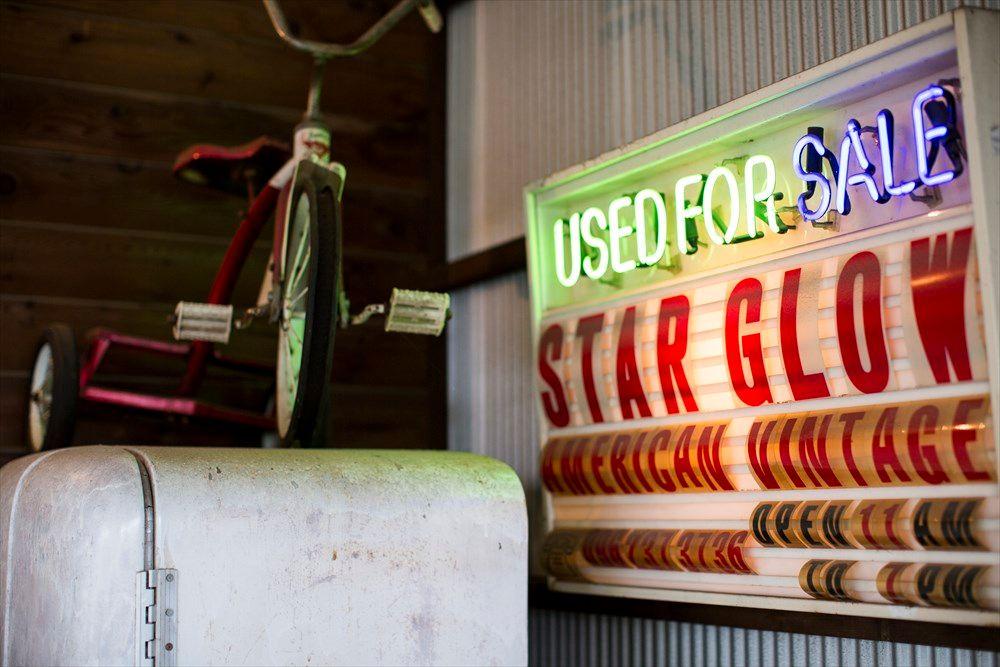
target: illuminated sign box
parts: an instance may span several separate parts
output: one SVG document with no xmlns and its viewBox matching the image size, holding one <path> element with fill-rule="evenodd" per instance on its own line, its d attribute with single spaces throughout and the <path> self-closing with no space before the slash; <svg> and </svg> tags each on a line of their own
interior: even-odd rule
<svg viewBox="0 0 1000 667">
<path fill-rule="evenodd" d="M 993 626 L 1000 624 L 1000 503 L 997 481 L 997 261 L 998 161 L 986 131 L 999 106 L 996 63 L 978 63 L 973 45 L 992 41 L 1000 25 L 996 13 L 961 11 L 935 19 L 531 186 L 526 191 L 541 473 L 546 494 L 547 530 L 541 557 L 551 587 L 559 591 Z"/>
</svg>

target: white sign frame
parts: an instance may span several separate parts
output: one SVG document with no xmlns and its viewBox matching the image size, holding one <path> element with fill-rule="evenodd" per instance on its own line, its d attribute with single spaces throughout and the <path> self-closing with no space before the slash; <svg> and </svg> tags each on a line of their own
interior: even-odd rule
<svg viewBox="0 0 1000 667">
<path fill-rule="evenodd" d="M 791 77 L 525 187 L 529 282 L 532 300 L 533 351 L 538 349 L 542 313 L 541 282 L 542 271 L 536 214 L 541 204 L 614 177 L 629 173 L 649 163 L 793 114 L 798 114 L 841 96 L 847 90 L 863 95 L 861 91 L 919 75 L 926 63 L 957 60 L 962 87 L 962 110 L 969 167 L 968 174 L 981 287 L 991 406 L 994 424 L 1000 414 L 1000 325 L 1000 188 L 995 180 L 1000 171 L 1000 151 L 991 135 L 1000 124 L 1000 63 L 996 58 L 995 40 L 1000 32 L 1000 11 L 963 8 L 943 15 Z M 741 606 L 975 625 L 1000 625 L 1000 614 L 973 610 L 871 604 L 641 588 L 550 580 L 548 585 L 556 591 L 643 599 Z M 535 399 L 542 445 L 549 434 L 540 402 Z M 547 529 L 553 527 L 551 497 L 545 492 Z M 993 430 L 994 447 L 1000 461 L 1000 427 Z M 753 263 L 762 267 L 782 257 L 778 254 Z"/>
</svg>

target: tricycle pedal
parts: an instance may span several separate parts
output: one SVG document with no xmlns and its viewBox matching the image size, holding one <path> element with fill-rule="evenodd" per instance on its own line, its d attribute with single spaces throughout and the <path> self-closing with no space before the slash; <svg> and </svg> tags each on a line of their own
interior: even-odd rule
<svg viewBox="0 0 1000 667">
<path fill-rule="evenodd" d="M 446 293 L 399 289 L 393 288 L 385 324 L 385 331 L 422 334 L 437 336 L 441 333 L 450 314 L 450 296 Z"/>
<path fill-rule="evenodd" d="M 221 343 L 228 343 L 232 328 L 233 314 L 233 305 L 212 304 L 180 301 L 174 311 L 172 332 L 175 339 Z"/>
</svg>

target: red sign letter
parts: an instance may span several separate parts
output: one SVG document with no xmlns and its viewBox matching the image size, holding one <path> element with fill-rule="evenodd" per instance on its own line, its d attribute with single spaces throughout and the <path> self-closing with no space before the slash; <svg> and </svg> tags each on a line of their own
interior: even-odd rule
<svg viewBox="0 0 1000 667">
<path fill-rule="evenodd" d="M 980 428 L 976 425 L 970 422 L 969 412 L 974 409 L 979 409 L 982 405 L 982 399 L 967 399 L 959 402 L 954 416 L 952 432 L 952 445 L 955 456 L 966 479 L 970 481 L 989 480 L 992 475 L 987 471 L 975 469 L 967 448 L 978 439 Z"/>
<path fill-rule="evenodd" d="M 636 361 L 634 345 L 635 306 L 630 306 L 624 311 L 617 351 L 616 373 L 620 407 L 622 411 L 623 419 L 633 419 L 632 402 L 636 404 L 637 411 L 641 417 L 648 417 L 652 416 L 642 388 L 640 375 Z"/>
<path fill-rule="evenodd" d="M 845 372 L 856 388 L 865 393 L 879 393 L 887 387 L 889 378 L 889 363 L 882 324 L 881 269 L 877 256 L 869 250 L 855 254 L 845 264 L 838 280 L 836 296 L 836 314 L 838 337 Z M 856 332 L 855 309 L 855 284 L 859 275 L 861 279 L 862 309 L 862 325 L 871 370 L 865 371 L 862 365 Z"/>
<path fill-rule="evenodd" d="M 938 235 L 931 250 L 929 237 L 911 241 L 910 265 L 913 306 L 917 326 L 927 359 L 936 381 L 940 384 L 950 382 L 948 363 L 950 357 L 958 381 L 967 381 L 973 379 L 966 337 L 966 325 L 964 307 L 966 273 L 972 234 L 972 229 L 955 230 L 949 254 L 947 234 Z"/>
<path fill-rule="evenodd" d="M 680 412 L 674 389 L 672 377 L 676 379 L 677 389 L 688 412 L 694 412 L 698 410 L 682 365 L 682 360 L 686 352 L 688 320 L 690 306 L 688 298 L 682 295 L 663 299 L 660 305 L 657 338 L 657 352 L 658 368 L 664 400 L 669 413 L 674 414 Z M 670 339 L 670 321 L 676 321 L 674 336 Z"/>
<path fill-rule="evenodd" d="M 582 352 L 581 356 L 582 364 L 582 374 L 586 398 L 592 419 L 594 423 L 603 423 L 603 417 L 595 386 L 593 367 L 593 348 L 594 338 L 602 330 L 604 317 L 603 312 L 579 319 L 576 334 L 581 340 Z"/>
<path fill-rule="evenodd" d="M 797 320 L 797 301 L 801 269 L 796 268 L 785 272 L 781 294 L 781 303 L 779 323 L 782 356 L 787 378 L 793 395 L 796 400 L 828 397 L 829 393 L 824 374 L 820 372 L 809 374 L 804 373 L 798 347 Z"/>
<path fill-rule="evenodd" d="M 562 352 L 563 330 L 558 324 L 553 324 L 547 328 L 540 338 L 538 363 L 539 373 L 542 379 L 548 386 L 550 391 L 543 390 L 541 394 L 544 411 L 551 425 L 557 429 L 569 425 L 570 415 L 562 384 L 558 376 L 550 365 L 549 359 L 556 361 L 560 360 Z"/>
<path fill-rule="evenodd" d="M 762 284 L 755 278 L 748 278 L 739 282 L 733 289 L 726 306 L 725 327 L 725 336 L 727 359 L 732 385 L 737 396 L 748 406 L 755 406 L 772 401 L 765 368 L 760 334 L 749 334 L 739 337 L 740 314 L 742 303 L 747 302 L 746 323 L 760 322 L 762 291 Z M 747 385 L 742 360 L 743 355 L 748 360 L 753 381 L 752 385 Z"/>
<path fill-rule="evenodd" d="M 939 409 L 933 405 L 925 405 L 914 411 L 910 418 L 907 434 L 908 449 L 911 461 L 918 476 L 929 484 L 940 484 L 949 481 L 947 475 L 941 465 L 933 444 L 921 445 L 919 441 L 921 434 L 932 435 L 936 432 L 939 415 Z"/>
</svg>

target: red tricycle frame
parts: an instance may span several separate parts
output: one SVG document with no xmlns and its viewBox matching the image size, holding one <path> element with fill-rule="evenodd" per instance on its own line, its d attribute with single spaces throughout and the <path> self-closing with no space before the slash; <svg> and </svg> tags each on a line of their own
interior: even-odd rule
<svg viewBox="0 0 1000 667">
<path fill-rule="evenodd" d="M 200 388 L 210 364 L 256 375 L 274 376 L 275 365 L 231 357 L 217 352 L 212 342 L 198 340 L 190 343 L 175 343 L 128 335 L 100 328 L 92 334 L 89 347 L 81 364 L 79 378 L 79 398 L 83 400 L 168 414 L 215 419 L 269 430 L 276 428 L 273 414 L 218 405 L 194 397 Z M 286 189 L 297 161 L 315 156 L 329 159 L 329 132 L 313 124 L 297 130 L 295 152 L 256 195 L 229 244 L 209 291 L 206 303 L 222 305 L 230 304 L 234 288 L 249 255 L 267 221 L 287 196 Z M 161 395 L 103 387 L 95 383 L 95 376 L 107 355 L 114 347 L 187 360 L 186 370 L 174 395 Z M 196 146 L 184 152 L 175 163 L 174 172 L 182 177 L 194 164 L 251 163 L 264 151 L 288 153 L 282 144 L 263 137 L 245 145 L 231 149 L 215 146 Z M 283 220 L 276 220 L 272 258 L 278 258 L 283 232 Z M 272 270 L 277 270 L 276 261 L 271 261 Z"/>
</svg>

